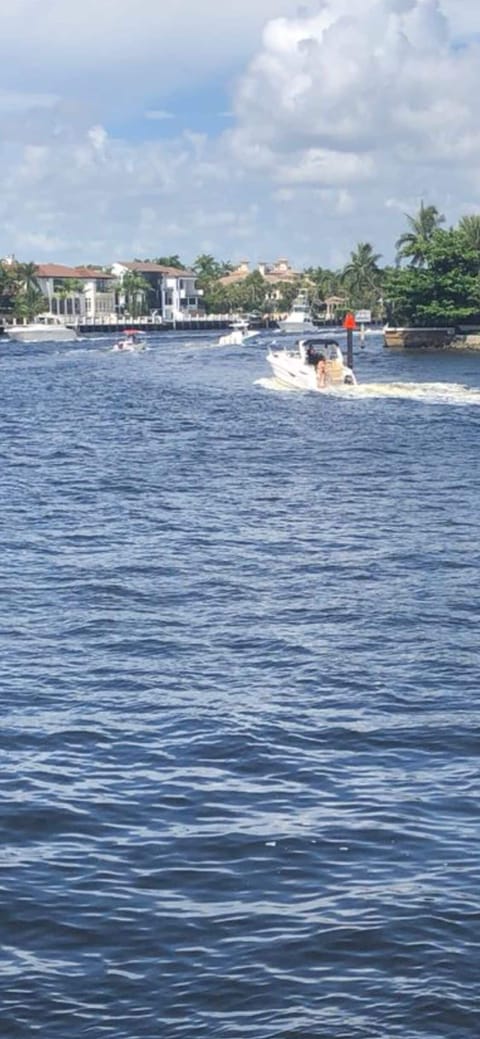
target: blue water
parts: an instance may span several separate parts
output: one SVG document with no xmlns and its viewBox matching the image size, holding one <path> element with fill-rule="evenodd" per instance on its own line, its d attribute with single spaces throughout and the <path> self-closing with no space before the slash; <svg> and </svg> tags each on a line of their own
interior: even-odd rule
<svg viewBox="0 0 480 1039">
<path fill-rule="evenodd" d="M 355 355 L 356 374 L 366 393 L 328 396 L 279 391 L 268 378 L 264 343 L 213 351 L 205 338 L 154 337 L 144 355 L 111 354 L 108 340 L 26 347 L 0 342 L 1 407 L 1 870 L 1 1038 L 80 1039 L 474 1039 L 479 1029 L 480 897 L 479 834 L 479 543 L 480 353 L 390 354 L 373 335 Z"/>
</svg>

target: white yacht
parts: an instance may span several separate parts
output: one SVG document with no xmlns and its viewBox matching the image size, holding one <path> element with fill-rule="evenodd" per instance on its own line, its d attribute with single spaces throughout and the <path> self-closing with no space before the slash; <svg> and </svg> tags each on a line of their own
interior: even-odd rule
<svg viewBox="0 0 480 1039">
<path fill-rule="evenodd" d="M 75 329 L 67 325 L 56 316 L 51 314 L 42 314 L 33 322 L 24 324 L 4 325 L 4 333 L 11 340 L 27 343 L 54 341 L 61 341 L 65 342 L 77 340 L 79 338 Z"/>
<path fill-rule="evenodd" d="M 275 349 L 275 342 L 270 344 L 267 360 L 271 366 L 276 379 L 287 387 L 320 391 L 343 386 L 355 386 L 357 382 L 352 369 L 345 364 L 340 346 L 336 340 L 327 338 L 299 339 L 294 349 Z"/>
<path fill-rule="evenodd" d="M 306 292 L 300 292 L 294 300 L 292 306 L 291 310 L 285 319 L 278 322 L 279 330 L 289 333 L 298 334 L 319 331 L 313 320 Z"/>
<path fill-rule="evenodd" d="M 243 345 L 244 342 L 251 338 L 255 337 L 258 333 L 254 330 L 249 330 L 247 321 L 240 320 L 232 323 L 231 332 L 219 337 L 216 345 L 220 346 L 227 345 Z"/>
</svg>

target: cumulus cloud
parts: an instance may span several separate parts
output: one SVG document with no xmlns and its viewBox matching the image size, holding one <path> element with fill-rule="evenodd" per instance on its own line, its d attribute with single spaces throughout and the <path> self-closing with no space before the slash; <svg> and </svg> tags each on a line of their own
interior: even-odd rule
<svg viewBox="0 0 480 1039">
<path fill-rule="evenodd" d="M 351 226 L 359 229 L 361 238 L 371 238 L 382 222 L 392 227 L 392 243 L 398 232 L 386 200 L 393 195 L 404 199 L 403 210 L 413 211 L 425 197 L 451 212 L 453 220 L 476 194 L 480 161 L 480 134 L 476 106 L 480 83 L 480 45 L 475 30 L 461 40 L 466 28 L 480 26 L 477 8 L 465 0 L 454 3 L 438 0 L 336 0 L 313 13 L 272 20 L 264 29 L 261 45 L 239 82 L 235 103 L 236 124 L 230 134 L 230 148 L 237 162 L 253 174 L 297 191 L 297 214 L 303 209 L 298 190 L 316 206 L 322 203 L 322 195 L 312 196 L 315 188 L 332 191 L 323 214 L 326 228 L 333 228 L 334 213 L 343 217 L 348 209 Z M 339 235 L 344 228 L 338 218 Z"/>
<path fill-rule="evenodd" d="M 174 4 L 150 0 L 105 0 L 83 0 L 79 3 L 67 3 L 63 0 L 43 0 L 40 11 L 38 0 L 6 0 L 0 7 L 0 37 L 2 41 L 2 78 L 19 86 L 26 81 L 40 88 L 71 94 L 88 75 L 90 90 L 104 98 L 115 92 L 123 104 L 154 85 L 159 98 L 172 89 L 196 82 L 199 76 L 208 77 L 213 69 L 231 69 L 255 48 L 262 25 L 277 14 L 290 14 L 294 5 L 291 0 L 230 0 L 226 3 L 215 0 L 175 0 Z M 35 31 L 25 31 L 25 26 L 35 26 Z"/>
<path fill-rule="evenodd" d="M 156 0 L 137 0 L 134 15 L 125 0 L 84 1 L 67 12 L 61 0 L 44 0 L 33 60 L 22 85 L 13 79 L 33 41 L 22 29 L 34 11 L 33 0 L 19 0 L 0 20 L 10 86 L 0 93 L 0 211 L 5 251 L 47 259 L 101 262 L 134 255 L 180 252 L 188 262 L 203 250 L 233 259 L 288 254 L 294 262 L 343 263 L 358 240 L 369 240 L 388 259 L 404 223 L 404 213 L 417 210 L 421 198 L 434 203 L 452 220 L 480 205 L 480 135 L 475 104 L 480 84 L 480 16 L 471 0 L 335 0 L 292 14 L 292 3 L 279 0 L 208 0 L 200 7 L 191 0 L 182 0 L 175 15 Z M 178 133 L 166 95 L 179 83 L 191 83 L 190 104 L 195 112 L 196 86 L 227 65 L 233 77 L 241 60 L 243 67 L 231 99 L 231 126 L 214 139 L 206 132 Z M 111 130 L 110 115 L 131 107 L 150 137 Z M 225 98 L 214 101 L 216 117 Z"/>
<path fill-rule="evenodd" d="M 367 166 L 372 174 L 382 153 L 400 162 L 442 159 L 447 149 L 477 150 L 479 142 L 474 97 L 480 80 L 477 44 L 461 49 L 454 47 L 451 30 L 437 0 L 382 0 L 368 7 L 350 0 L 347 13 L 342 13 L 343 0 L 311 17 L 274 20 L 264 30 L 262 46 L 239 85 L 236 106 L 238 125 L 232 135 L 232 145 L 237 155 L 275 170 L 276 175 L 291 179 L 292 163 L 296 164 L 296 179 L 300 179 L 299 167 L 304 167 L 306 181 L 313 179 L 312 163 L 304 160 L 312 151 L 320 157 L 317 165 L 319 181 L 325 180 L 325 166 L 330 166 L 334 183 L 351 178 L 357 164 L 358 180 L 364 180 Z M 327 156 L 345 156 L 343 165 L 335 160 L 328 162 Z"/>
</svg>

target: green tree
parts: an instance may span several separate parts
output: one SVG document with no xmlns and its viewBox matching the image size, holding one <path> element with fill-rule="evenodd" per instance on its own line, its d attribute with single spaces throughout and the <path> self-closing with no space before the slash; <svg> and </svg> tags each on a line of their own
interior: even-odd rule
<svg viewBox="0 0 480 1039">
<path fill-rule="evenodd" d="M 8 265 L 0 263 L 0 310 L 5 311 L 11 311 L 16 293 L 18 290 L 18 284 L 15 275 L 15 270 Z"/>
<path fill-rule="evenodd" d="M 377 263 L 381 254 L 374 253 L 371 243 L 359 242 L 355 250 L 351 252 L 350 260 L 343 269 L 342 276 L 342 283 L 348 294 L 348 302 L 351 307 L 367 307 L 371 309 L 375 309 L 379 296 L 381 280 L 381 273 Z"/>
<path fill-rule="evenodd" d="M 267 285 L 264 278 L 258 270 L 255 270 L 238 283 L 239 297 L 239 309 L 244 311 L 257 310 L 262 310 L 264 304 L 267 291 Z"/>
<path fill-rule="evenodd" d="M 458 227 L 459 232 L 463 235 L 467 248 L 472 250 L 477 255 L 477 269 L 480 275 L 480 214 L 472 214 L 464 216 L 460 219 Z"/>
<path fill-rule="evenodd" d="M 19 289 L 14 298 L 13 308 L 16 318 L 25 319 L 30 322 L 39 314 L 45 310 L 46 299 L 39 290 L 32 286 Z"/>
<path fill-rule="evenodd" d="M 299 283 L 290 281 L 288 282 L 284 282 L 276 283 L 275 290 L 280 292 L 280 297 L 267 309 L 283 313 L 287 312 L 291 309 L 293 302 L 299 291 Z"/>
<path fill-rule="evenodd" d="M 162 266 L 165 266 L 183 270 L 186 269 L 185 266 L 180 259 L 178 254 L 173 254 L 175 255 L 163 256 L 154 258 L 152 262 Z"/>
<path fill-rule="evenodd" d="M 203 299 L 207 313 L 218 313 L 222 314 L 231 311 L 233 308 L 231 304 L 228 288 L 221 284 L 217 281 L 211 281 L 205 289 Z"/>
<path fill-rule="evenodd" d="M 434 205 L 425 206 L 422 199 L 419 212 L 414 216 L 406 214 L 410 230 L 403 233 L 396 242 L 397 258 L 398 264 L 403 259 L 410 259 L 410 266 L 421 267 L 426 265 L 427 248 L 435 231 L 445 222 L 445 218 Z"/>
<path fill-rule="evenodd" d="M 17 264 L 16 269 L 16 278 L 21 289 L 28 290 L 33 290 L 40 291 L 38 279 L 38 269 L 36 264 L 32 262 Z"/>
<path fill-rule="evenodd" d="M 437 326 L 454 326 L 480 322 L 480 282 L 478 274 L 478 255 L 475 249 L 467 246 L 463 232 L 457 229 L 436 229 L 425 247 L 425 266 L 421 268 L 397 268 L 384 270 L 383 285 L 386 313 L 389 323 L 428 327 Z"/>
<path fill-rule="evenodd" d="M 468 246 L 480 253 L 480 214 L 464 215 L 459 222 L 458 228 L 464 236 Z"/>
<path fill-rule="evenodd" d="M 124 276 L 122 286 L 125 297 L 126 308 L 131 317 L 134 318 L 145 312 L 148 295 L 150 291 L 150 285 L 137 271 L 127 271 Z"/>
<path fill-rule="evenodd" d="M 218 261 L 210 254 L 200 254 L 196 259 L 193 265 L 193 270 L 197 277 L 200 287 L 204 288 L 210 283 L 229 273 L 232 269 L 232 265 L 227 261 Z"/>
<path fill-rule="evenodd" d="M 73 299 L 73 297 L 83 292 L 85 287 L 84 283 L 81 279 L 71 278 L 62 279 L 61 287 L 55 290 L 54 295 L 56 299 L 65 303 L 67 299 Z M 64 311 L 67 309 L 64 306 Z M 73 303 L 72 305 L 72 312 L 73 310 Z"/>
<path fill-rule="evenodd" d="M 342 279 L 342 272 L 332 270 L 320 267 L 309 267 L 304 272 L 304 277 L 307 289 L 309 301 L 314 313 L 318 311 L 322 306 L 326 298 L 330 296 L 344 296 L 344 289 Z"/>
</svg>

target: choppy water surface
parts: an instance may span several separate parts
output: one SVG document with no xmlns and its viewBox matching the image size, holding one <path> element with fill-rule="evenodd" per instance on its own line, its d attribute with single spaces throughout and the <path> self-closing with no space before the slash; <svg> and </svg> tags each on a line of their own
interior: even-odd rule
<svg viewBox="0 0 480 1039">
<path fill-rule="evenodd" d="M 214 1039 L 418 1039 L 471 1039 L 478 1034 L 480 887 L 478 832 L 479 675 L 478 671 L 480 354 L 388 354 L 373 336 L 356 356 L 359 394 L 335 395 L 272 392 L 263 344 L 209 351 L 207 339 L 186 342 L 166 335 L 141 356 L 110 354 L 106 339 L 62 347 L 1 344 L 2 586 L 1 869 L 1 1034 L 7 1039 L 37 1035 L 44 1039 Z"/>
</svg>

